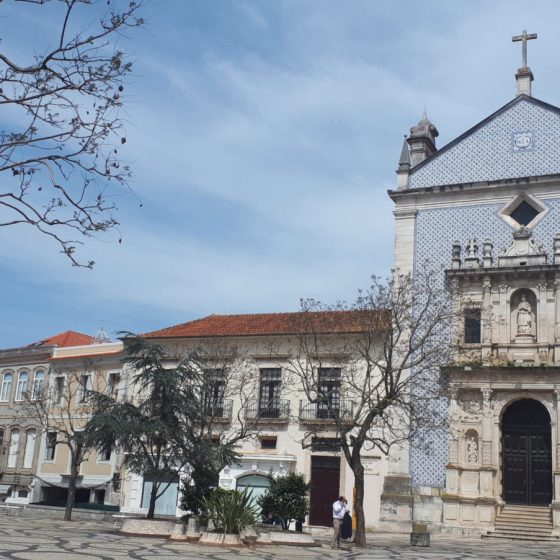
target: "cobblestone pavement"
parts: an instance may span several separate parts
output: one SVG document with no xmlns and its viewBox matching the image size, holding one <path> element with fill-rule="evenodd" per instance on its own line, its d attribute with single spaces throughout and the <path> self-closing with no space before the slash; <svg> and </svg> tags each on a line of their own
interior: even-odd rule
<svg viewBox="0 0 560 560">
<path fill-rule="evenodd" d="M 560 544 L 487 541 L 446 536 L 432 536 L 432 547 L 423 549 L 410 547 L 406 535 L 370 535 L 368 550 L 349 549 L 333 550 L 326 546 L 318 548 L 272 547 L 259 547 L 252 549 L 224 549 L 169 541 L 165 539 L 124 536 L 114 531 L 110 523 L 79 521 L 67 523 L 59 520 L 26 517 L 20 518 L 0 516 L 0 558 L 28 560 L 76 560 L 95 559 L 110 560 L 132 558 L 140 560 L 221 559 L 305 560 L 342 558 L 347 559 L 365 559 L 441 560 L 454 559 L 499 560 L 524 560 L 528 559 L 557 560 L 560 556 Z"/>
</svg>

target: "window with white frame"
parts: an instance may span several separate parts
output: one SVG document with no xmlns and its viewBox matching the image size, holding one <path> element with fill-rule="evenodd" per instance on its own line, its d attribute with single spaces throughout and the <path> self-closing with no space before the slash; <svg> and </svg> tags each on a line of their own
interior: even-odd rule
<svg viewBox="0 0 560 560">
<path fill-rule="evenodd" d="M 64 390 L 64 376 L 58 376 L 54 378 L 53 385 L 53 404 L 59 404 L 61 403 Z"/>
<path fill-rule="evenodd" d="M 49 461 L 53 461 L 55 457 L 55 454 L 57 442 L 57 432 L 53 431 L 49 431 L 46 435 L 45 456 L 45 460 Z"/>
<path fill-rule="evenodd" d="M 36 429 L 29 429 L 26 433 L 26 440 L 24 457 L 23 468 L 28 469 L 32 468 L 33 464 L 33 458 L 34 456 L 37 433 Z"/>
<path fill-rule="evenodd" d="M 88 394 L 92 387 L 91 382 L 91 375 L 85 374 L 80 376 L 79 383 L 80 385 L 78 397 L 79 402 L 87 402 Z"/>
<path fill-rule="evenodd" d="M 13 374 L 10 372 L 6 372 L 3 376 L 2 385 L 0 393 L 0 401 L 4 402 L 8 402 L 10 400 L 12 383 L 13 381 Z"/>
<path fill-rule="evenodd" d="M 7 467 L 12 468 L 16 467 L 19 447 L 20 435 L 20 430 L 16 428 L 11 430 L 10 438 L 10 442 L 8 454 Z"/>
<path fill-rule="evenodd" d="M 29 373 L 24 371 L 19 373 L 16 391 L 15 401 L 20 401 L 24 400 L 25 394 L 27 388 Z"/>
<path fill-rule="evenodd" d="M 111 460 L 112 449 L 112 445 L 109 443 L 104 446 L 99 453 L 98 461 L 104 461 L 106 462 Z"/>
<path fill-rule="evenodd" d="M 45 372 L 42 370 L 37 370 L 34 375 L 33 385 L 31 398 L 33 400 L 37 400 L 41 398 L 43 393 L 45 378 Z"/>
<path fill-rule="evenodd" d="M 107 387 L 107 391 L 108 395 L 112 397 L 114 400 L 118 400 L 119 395 L 120 383 L 121 378 L 120 377 L 120 373 L 114 372 L 108 375 Z"/>
</svg>

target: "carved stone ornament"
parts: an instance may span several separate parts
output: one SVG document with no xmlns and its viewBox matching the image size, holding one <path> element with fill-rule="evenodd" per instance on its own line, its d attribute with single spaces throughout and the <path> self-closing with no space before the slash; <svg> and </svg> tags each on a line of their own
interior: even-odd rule
<svg viewBox="0 0 560 560">
<path fill-rule="evenodd" d="M 457 404 L 461 411 L 461 416 L 464 421 L 478 421 L 482 410 L 482 406 L 480 392 L 473 390 L 461 390 L 457 396 Z"/>
<path fill-rule="evenodd" d="M 542 245 L 537 245 L 532 238 L 532 231 L 522 226 L 520 229 L 513 233 L 513 240 L 510 246 L 504 251 L 502 255 L 498 257 L 498 266 L 514 266 L 543 265 L 547 263 L 547 256 Z"/>
<path fill-rule="evenodd" d="M 478 443 L 475 437 L 471 436 L 467 443 L 467 459 L 468 463 L 478 463 Z"/>
<path fill-rule="evenodd" d="M 483 388 L 481 391 L 483 399 L 483 416 L 490 416 L 492 412 L 492 389 L 487 388 Z"/>
<path fill-rule="evenodd" d="M 483 441 L 482 444 L 482 460 L 483 464 L 487 465 L 492 463 L 492 442 L 490 441 Z"/>
<path fill-rule="evenodd" d="M 458 444 L 457 440 L 453 439 L 451 439 L 449 443 L 449 462 L 452 463 L 457 463 L 458 459 Z"/>
</svg>

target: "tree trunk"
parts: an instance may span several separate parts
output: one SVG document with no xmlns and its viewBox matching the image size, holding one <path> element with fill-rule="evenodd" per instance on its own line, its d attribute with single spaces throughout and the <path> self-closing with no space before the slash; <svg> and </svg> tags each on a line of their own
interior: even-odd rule
<svg viewBox="0 0 560 560">
<path fill-rule="evenodd" d="M 356 547 L 366 547 L 365 518 L 363 506 L 364 502 L 364 469 L 361 463 L 361 458 L 358 457 L 357 464 L 353 466 L 355 494 L 354 499 L 354 514 L 356 523 L 354 543 Z"/>
<path fill-rule="evenodd" d="M 77 480 L 79 472 L 79 464 L 77 464 L 73 457 L 71 462 L 69 482 L 68 483 L 68 492 L 64 518 L 65 521 L 70 521 L 72 514 L 72 510 L 74 506 L 75 497 Z"/>
<path fill-rule="evenodd" d="M 152 484 L 152 487 L 150 495 L 150 500 L 149 507 L 147 515 L 147 519 L 153 519 L 155 514 L 155 510 L 157 495 L 159 488 L 159 483 L 154 480 Z"/>
</svg>

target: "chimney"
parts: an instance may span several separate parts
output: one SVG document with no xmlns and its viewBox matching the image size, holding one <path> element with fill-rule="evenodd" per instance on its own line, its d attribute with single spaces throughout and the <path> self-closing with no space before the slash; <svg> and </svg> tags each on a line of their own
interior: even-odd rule
<svg viewBox="0 0 560 560">
<path fill-rule="evenodd" d="M 437 151 L 435 140 L 439 133 L 436 127 L 429 120 L 424 109 L 423 116 L 417 125 L 411 128 L 411 133 L 408 142 L 411 152 L 411 164 L 413 168 Z"/>
</svg>

